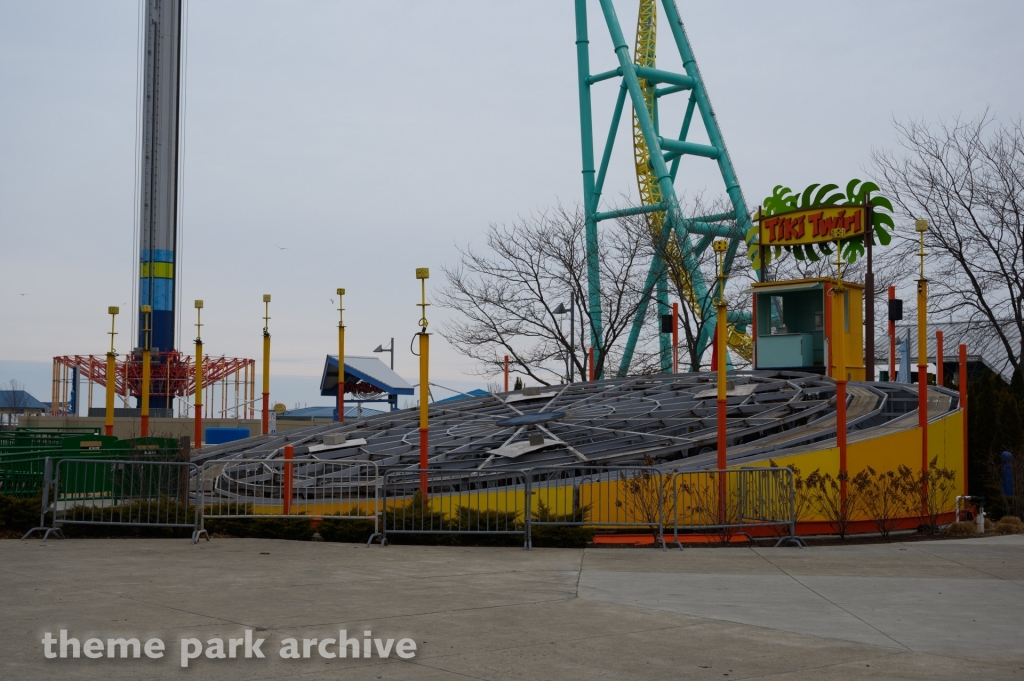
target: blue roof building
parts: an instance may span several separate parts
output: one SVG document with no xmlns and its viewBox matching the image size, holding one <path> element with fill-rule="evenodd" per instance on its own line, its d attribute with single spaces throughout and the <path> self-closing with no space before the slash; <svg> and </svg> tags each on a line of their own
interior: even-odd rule
<svg viewBox="0 0 1024 681">
<path fill-rule="evenodd" d="M 388 403 L 392 411 L 398 410 L 398 395 L 414 395 L 414 388 L 377 357 L 353 356 L 345 356 L 345 394 L 353 397 L 344 400 L 349 403 L 364 403 L 369 402 Z M 338 398 L 338 359 L 336 355 L 327 355 L 320 385 L 321 396 Z M 347 408 L 344 414 L 348 417 L 349 412 Z"/>
</svg>

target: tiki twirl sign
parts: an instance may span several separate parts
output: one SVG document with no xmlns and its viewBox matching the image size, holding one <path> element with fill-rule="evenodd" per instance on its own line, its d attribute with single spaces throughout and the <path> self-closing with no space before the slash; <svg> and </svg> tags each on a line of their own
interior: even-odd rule
<svg viewBox="0 0 1024 681">
<path fill-rule="evenodd" d="M 834 241 L 831 230 L 844 227 L 846 236 L 862 235 L 865 229 L 864 208 L 856 206 L 843 206 L 839 207 L 819 207 L 788 212 L 760 219 L 760 246 L 786 246 Z"/>
</svg>

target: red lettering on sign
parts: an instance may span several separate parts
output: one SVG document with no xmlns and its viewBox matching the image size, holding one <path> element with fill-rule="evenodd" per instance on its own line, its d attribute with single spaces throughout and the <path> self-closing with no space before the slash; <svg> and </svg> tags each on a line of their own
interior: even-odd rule
<svg viewBox="0 0 1024 681">
<path fill-rule="evenodd" d="M 805 231 L 805 216 L 802 215 L 793 219 L 793 223 L 792 227 L 795 238 L 799 239 L 804 237 Z"/>
<path fill-rule="evenodd" d="M 812 227 L 812 236 L 816 237 L 821 235 L 820 231 L 823 212 L 819 212 L 807 216 L 807 220 Z"/>
<path fill-rule="evenodd" d="M 858 233 L 863 231 L 864 227 L 863 221 L 861 218 L 862 214 L 862 210 L 855 210 L 852 215 L 847 218 L 847 231 L 851 233 Z"/>
</svg>

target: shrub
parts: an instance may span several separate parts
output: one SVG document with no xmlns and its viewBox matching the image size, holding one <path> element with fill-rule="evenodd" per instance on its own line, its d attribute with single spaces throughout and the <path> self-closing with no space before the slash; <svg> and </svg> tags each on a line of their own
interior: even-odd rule
<svg viewBox="0 0 1024 681">
<path fill-rule="evenodd" d="M 38 525 L 41 505 L 41 497 L 27 498 L 0 495 L 0 530 L 11 532 L 18 532 L 23 533 Z"/>
<path fill-rule="evenodd" d="M 532 525 L 531 532 L 533 545 L 539 547 L 583 548 L 593 540 L 594 529 L 590 527 L 558 525 Z M 585 522 L 590 513 L 590 505 L 577 508 L 570 514 L 555 514 L 542 500 L 538 500 L 536 510 L 531 514 L 533 520 L 543 522 Z"/>
<path fill-rule="evenodd" d="M 658 526 L 671 522 L 675 515 L 675 496 L 673 492 L 673 473 L 664 474 L 653 468 L 655 461 L 652 457 L 644 454 L 644 466 L 650 468 L 619 473 L 619 481 L 624 493 L 624 500 L 616 499 L 615 506 L 621 510 L 626 520 L 630 522 L 648 524 L 656 544 L 660 539 Z"/>
<path fill-rule="evenodd" d="M 449 519 L 449 526 L 452 530 L 465 531 L 491 531 L 495 532 L 510 531 L 520 531 L 524 525 L 519 519 L 519 513 L 515 511 L 501 511 L 490 509 L 482 510 L 464 506 L 457 506 L 455 517 Z"/>
<path fill-rule="evenodd" d="M 977 534 L 976 524 L 971 521 L 959 521 L 951 524 L 944 529 L 944 534 L 951 536 L 963 537 L 966 536 L 973 536 Z"/>
<path fill-rule="evenodd" d="M 1005 516 L 995 523 L 994 529 L 997 533 L 1002 535 L 1017 534 L 1024 534 L 1024 523 L 1021 519 L 1014 516 Z"/>
<path fill-rule="evenodd" d="M 851 480 L 847 471 L 841 471 L 834 480 L 829 473 L 822 475 L 817 468 L 807 478 L 805 482 L 811 502 L 818 512 L 826 518 L 833 530 L 841 539 L 845 539 L 850 523 L 860 514 L 863 500 L 862 493 L 869 485 L 869 478 L 866 470 L 860 472 Z M 847 497 L 843 500 L 842 489 L 845 483 Z"/>
<path fill-rule="evenodd" d="M 870 466 L 866 468 L 861 492 L 863 507 L 883 538 L 887 538 L 896 527 L 900 519 L 912 513 L 911 499 L 915 499 L 918 490 L 912 471 L 906 466 L 900 465 L 896 472 L 888 471 L 879 474 Z"/>
<path fill-rule="evenodd" d="M 921 510 L 926 512 L 929 530 L 933 532 L 937 530 L 940 516 L 953 510 L 958 487 L 956 481 L 955 471 L 938 466 L 938 456 L 929 461 L 929 468 L 927 472 L 922 472 L 915 484 L 921 501 Z"/>
</svg>

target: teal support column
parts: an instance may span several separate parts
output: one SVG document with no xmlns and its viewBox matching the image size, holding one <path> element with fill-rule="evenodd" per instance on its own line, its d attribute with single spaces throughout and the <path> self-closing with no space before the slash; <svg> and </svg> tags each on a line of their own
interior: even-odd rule
<svg viewBox="0 0 1024 681">
<path fill-rule="evenodd" d="M 585 222 L 585 232 L 588 286 L 588 309 L 591 322 L 591 344 L 598 358 L 603 358 L 602 337 L 602 309 L 597 224 L 594 215 L 597 210 L 597 196 L 595 190 L 594 152 L 590 84 L 589 47 L 586 0 L 575 0 L 576 46 L 578 66 L 578 86 L 579 94 Z"/>
<path fill-rule="evenodd" d="M 737 223 L 743 235 L 751 226 L 749 213 L 723 137 L 720 130 L 696 61 L 689 43 L 674 0 L 662 0 L 665 14 L 687 75 L 693 79 L 692 95 L 701 114 L 711 145 L 719 150 L 717 161 L 728 194 L 735 210 Z M 738 242 L 733 240 L 723 265 L 727 275 L 730 270 Z"/>
<path fill-rule="evenodd" d="M 729 239 L 730 245 L 722 264 L 727 274 L 731 269 L 739 244 L 752 224 L 730 157 L 693 54 L 673 0 L 662 0 L 665 16 L 684 67 L 684 75 L 633 64 L 612 0 L 599 1 L 619 67 L 591 76 L 585 0 L 576 0 L 577 48 L 586 221 L 589 294 L 591 298 L 594 346 L 600 349 L 600 287 L 597 254 L 597 223 L 604 219 L 664 210 L 665 214 L 659 243 L 654 244 L 654 251 L 664 253 L 669 239 L 676 239 L 683 268 L 688 274 L 698 315 L 707 323 L 715 317 L 711 289 L 700 267 L 699 257 L 715 237 Z M 650 170 L 661 191 L 661 205 L 598 213 L 598 209 L 613 143 L 627 94 L 650 157 Z M 719 216 L 684 216 L 673 184 L 683 156 L 710 159 L 716 161 L 733 210 Z M 659 314 L 668 312 L 667 268 L 657 258 L 653 258 L 618 368 L 619 376 L 627 374 L 652 299 L 656 301 Z M 620 76 L 619 92 L 597 180 L 595 184 L 590 85 Z M 689 90 L 689 97 L 678 139 L 659 137 L 660 98 Z M 695 144 L 687 140 L 695 114 L 701 116 L 710 144 Z M 648 109 L 640 79 L 664 85 L 655 89 L 655 104 L 653 112 Z M 662 368 L 671 366 L 670 340 L 659 338 L 659 352 Z M 701 349 L 708 345 L 711 325 L 706 323 L 698 344 Z M 735 220 L 735 225 L 717 224 Z"/>
</svg>

